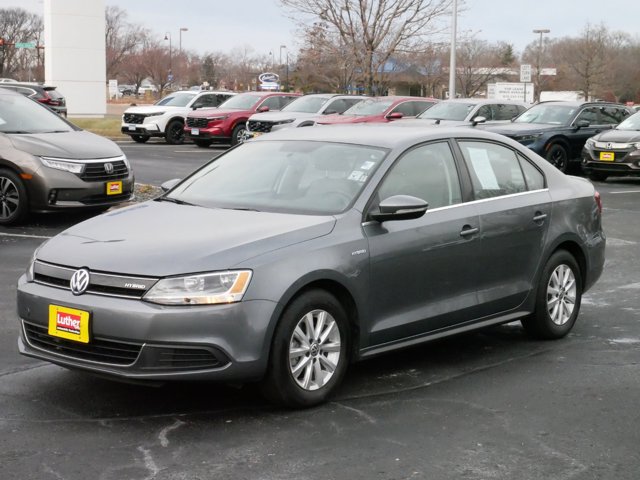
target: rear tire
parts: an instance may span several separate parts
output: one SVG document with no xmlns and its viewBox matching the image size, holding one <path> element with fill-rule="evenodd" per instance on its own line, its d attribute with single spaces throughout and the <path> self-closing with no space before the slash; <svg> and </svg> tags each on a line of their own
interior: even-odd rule
<svg viewBox="0 0 640 480">
<path fill-rule="evenodd" d="M 193 140 L 194 144 L 201 148 L 208 148 L 212 143 L 212 141 L 210 140 Z"/>
<path fill-rule="evenodd" d="M 574 325 L 580 310 L 582 291 L 582 280 L 580 270 L 573 256 L 565 250 L 558 250 L 548 260 L 540 277 L 536 294 L 536 301 L 535 312 L 521 321 L 523 327 L 530 336 L 540 339 L 558 339 L 567 335 Z"/>
<path fill-rule="evenodd" d="M 146 143 L 150 138 L 150 136 L 144 135 L 131 135 L 132 140 L 138 143 Z"/>
<path fill-rule="evenodd" d="M 307 408 L 322 403 L 335 392 L 347 369 L 349 345 L 349 332 L 347 316 L 344 309 L 337 299 L 326 291 L 317 289 L 305 292 L 293 300 L 283 313 L 274 333 L 267 374 L 262 383 L 262 393 L 270 401 L 279 405 L 297 408 Z"/>
<path fill-rule="evenodd" d="M 167 124 L 165 132 L 165 139 L 167 144 L 174 145 L 179 145 L 183 143 L 185 138 L 184 127 L 184 122 L 179 120 L 173 120 Z"/>
<path fill-rule="evenodd" d="M 16 173 L 11 170 L 5 169 L 0 169 L 0 225 L 10 225 L 19 223 L 25 220 L 28 214 L 28 198 L 27 191 L 22 180 Z"/>
</svg>

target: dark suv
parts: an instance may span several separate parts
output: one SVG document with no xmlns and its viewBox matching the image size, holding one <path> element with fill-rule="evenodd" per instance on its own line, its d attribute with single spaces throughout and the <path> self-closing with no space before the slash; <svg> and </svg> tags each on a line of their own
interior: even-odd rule
<svg viewBox="0 0 640 480">
<path fill-rule="evenodd" d="M 18 92 L 45 105 L 57 113 L 66 117 L 67 113 L 66 101 L 64 97 L 57 91 L 55 86 L 32 83 L 7 82 L 9 83 L 0 83 L 0 87 Z"/>
<path fill-rule="evenodd" d="M 621 104 L 602 102 L 580 102 L 550 101 L 536 104 L 509 123 L 505 124 L 481 126 L 483 129 L 505 135 L 519 142 L 545 158 L 562 172 L 566 171 L 571 161 L 580 161 L 582 149 L 587 139 L 605 130 L 611 129 L 633 113 L 632 109 Z"/>
</svg>

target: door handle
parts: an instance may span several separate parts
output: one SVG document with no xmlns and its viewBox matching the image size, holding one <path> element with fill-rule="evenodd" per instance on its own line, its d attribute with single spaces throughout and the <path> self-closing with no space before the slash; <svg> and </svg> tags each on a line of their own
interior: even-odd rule
<svg viewBox="0 0 640 480">
<path fill-rule="evenodd" d="M 466 225 L 466 227 L 465 225 L 460 233 L 460 236 L 465 237 L 473 235 L 479 232 L 479 228 Z"/>
<path fill-rule="evenodd" d="M 541 222 L 547 218 L 547 214 L 539 212 L 536 212 L 535 216 L 533 218 L 534 222 Z"/>
</svg>

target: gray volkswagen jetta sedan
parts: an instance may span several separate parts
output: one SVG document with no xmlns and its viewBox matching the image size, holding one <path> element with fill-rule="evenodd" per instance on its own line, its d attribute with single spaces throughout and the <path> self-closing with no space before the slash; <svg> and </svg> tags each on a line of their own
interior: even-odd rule
<svg viewBox="0 0 640 480">
<path fill-rule="evenodd" d="M 21 329 L 19 347 L 22 354 L 117 379 L 152 381 L 187 380 L 260 381 L 266 397 L 283 405 L 303 407 L 320 403 L 336 390 L 350 362 L 470 330 L 520 320 L 526 332 L 540 339 L 564 338 L 576 322 L 583 292 L 592 286 L 603 270 L 605 244 L 599 195 L 589 181 L 565 175 L 532 152 L 503 136 L 461 128 L 399 129 L 387 126 L 343 126 L 279 131 L 233 148 L 187 177 L 159 198 L 84 221 L 47 241 L 35 253 L 26 273 L 19 280 L 17 303 Z"/>
</svg>

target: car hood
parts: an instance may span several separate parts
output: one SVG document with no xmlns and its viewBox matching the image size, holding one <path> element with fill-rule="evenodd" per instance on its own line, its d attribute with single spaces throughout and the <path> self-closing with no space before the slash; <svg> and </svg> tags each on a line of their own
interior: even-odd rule
<svg viewBox="0 0 640 480">
<path fill-rule="evenodd" d="M 365 115 L 361 116 L 355 115 L 345 115 L 332 114 L 323 116 L 323 118 L 316 123 L 321 124 L 336 124 L 359 123 L 363 123 L 370 122 L 377 119 L 382 117 L 375 115 Z"/>
<path fill-rule="evenodd" d="M 205 208 L 157 201 L 151 201 L 109 212 L 76 225 L 49 240 L 38 252 L 38 260 L 73 267 L 86 267 L 92 270 L 134 275 L 163 276 L 220 270 L 236 267 L 248 259 L 298 243 L 329 234 L 334 227 L 335 219 L 329 216 L 315 216 Z"/>
<path fill-rule="evenodd" d="M 187 112 L 192 109 L 189 107 L 171 106 L 157 105 L 150 105 L 146 106 L 140 106 L 130 107 L 125 110 L 124 114 L 145 114 L 147 115 L 151 113 L 164 112 L 170 111 L 171 112 Z"/>
<path fill-rule="evenodd" d="M 625 143 L 629 143 L 640 142 L 640 131 L 630 130 L 623 130 L 612 129 L 603 132 L 593 137 L 594 140 L 600 142 Z"/>
<path fill-rule="evenodd" d="M 529 123 L 519 123 L 509 122 L 504 124 L 494 124 L 496 123 L 486 124 L 487 125 L 486 129 L 482 123 L 477 126 L 482 126 L 485 130 L 508 136 L 512 136 L 538 132 L 555 131 L 569 127 L 565 125 Z"/>
<path fill-rule="evenodd" d="M 234 109 L 222 109 L 215 107 L 210 108 L 208 107 L 206 108 L 198 109 L 188 114 L 188 117 L 196 118 L 205 117 L 205 118 L 213 115 L 217 117 L 218 116 L 232 115 L 245 113 L 249 115 L 252 113 L 252 110 Z"/>
<path fill-rule="evenodd" d="M 11 142 L 16 149 L 38 156 L 72 159 L 86 159 L 109 158 L 123 155 L 122 151 L 113 141 L 86 131 L 69 131 L 71 132 L 28 134 L 15 134 L 9 135 Z"/>
<path fill-rule="evenodd" d="M 284 120 L 292 119 L 296 119 L 313 118 L 321 115 L 317 113 L 297 112 L 292 111 L 288 112 L 276 111 L 270 112 L 265 112 L 253 114 L 250 118 L 251 121 L 263 121 L 276 122 Z"/>
</svg>

